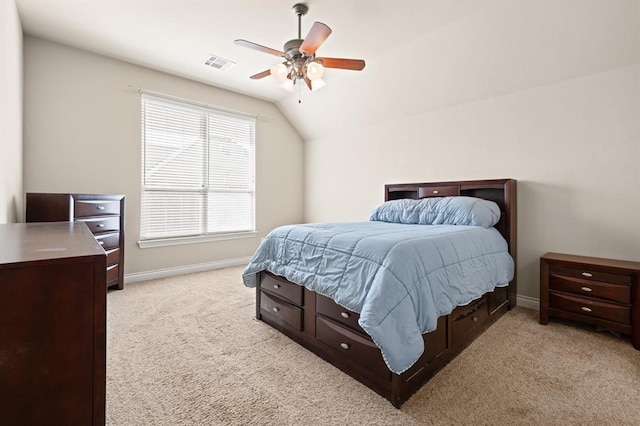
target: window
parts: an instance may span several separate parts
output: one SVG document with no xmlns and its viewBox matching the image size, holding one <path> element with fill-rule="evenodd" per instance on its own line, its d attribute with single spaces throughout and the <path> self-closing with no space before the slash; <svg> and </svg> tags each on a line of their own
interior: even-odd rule
<svg viewBox="0 0 640 426">
<path fill-rule="evenodd" d="M 255 233 L 254 208 L 254 156 L 255 118 L 224 112 L 142 94 L 142 178 L 140 247 L 149 246 L 145 241 L 183 242 L 250 233 Z"/>
</svg>

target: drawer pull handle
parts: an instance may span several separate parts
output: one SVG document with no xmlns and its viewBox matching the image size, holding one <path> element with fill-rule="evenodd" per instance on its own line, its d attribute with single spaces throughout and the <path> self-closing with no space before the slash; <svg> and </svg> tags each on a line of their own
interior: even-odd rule
<svg viewBox="0 0 640 426">
<path fill-rule="evenodd" d="M 586 292 L 592 292 L 592 289 L 588 287 L 583 287 L 580 289 Z"/>
<path fill-rule="evenodd" d="M 342 342 L 340 345 L 341 347 L 342 348 L 346 350 L 350 348 L 350 345 L 347 343 Z"/>
<path fill-rule="evenodd" d="M 272 287 L 274 287 L 274 289 L 279 289 L 281 286 L 278 284 L 276 284 Z"/>
<path fill-rule="evenodd" d="M 478 317 L 474 316 L 473 318 L 472 316 L 472 321 L 475 322 L 479 321 L 478 320 Z"/>
<path fill-rule="evenodd" d="M 277 312 L 276 313 L 280 311 L 280 308 L 276 307 L 274 307 L 272 308 L 273 312 Z"/>
<path fill-rule="evenodd" d="M 582 272 L 582 274 L 581 275 L 585 277 L 593 277 L 593 274 L 592 274 L 588 272 Z"/>
<path fill-rule="evenodd" d="M 432 193 L 435 194 L 439 194 L 439 191 L 437 190 L 433 190 Z"/>
<path fill-rule="evenodd" d="M 587 307 L 581 307 L 582 310 L 586 312 L 592 312 L 592 309 L 591 309 Z"/>
<path fill-rule="evenodd" d="M 104 245 L 104 241 L 99 241 L 100 246 L 101 245 Z"/>
<path fill-rule="evenodd" d="M 103 206 L 97 206 L 97 210 L 103 210 L 106 208 Z"/>
<path fill-rule="evenodd" d="M 103 228 L 105 225 L 102 223 L 98 223 L 100 224 L 97 224 L 98 229 L 99 228 Z"/>
<path fill-rule="evenodd" d="M 344 318 L 349 318 L 350 316 L 350 314 L 346 312 L 341 312 L 342 313 L 340 315 Z"/>
</svg>

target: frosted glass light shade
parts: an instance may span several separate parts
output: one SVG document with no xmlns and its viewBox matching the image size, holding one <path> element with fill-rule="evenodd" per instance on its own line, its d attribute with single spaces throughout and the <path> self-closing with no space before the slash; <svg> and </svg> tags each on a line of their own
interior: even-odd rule
<svg viewBox="0 0 640 426">
<path fill-rule="evenodd" d="M 311 82 L 312 91 L 315 91 L 320 89 L 325 86 L 326 86 L 326 82 L 320 78 L 319 79 L 313 80 Z"/>
<path fill-rule="evenodd" d="M 315 80 L 321 79 L 324 73 L 324 66 L 318 62 L 312 61 L 307 64 L 306 69 L 306 74 L 307 78 L 313 82 Z"/>
<path fill-rule="evenodd" d="M 279 85 L 279 87 L 287 91 L 292 92 L 294 91 L 294 84 L 292 80 L 288 79 L 285 78 Z"/>
<path fill-rule="evenodd" d="M 270 68 L 270 72 L 272 76 L 274 76 L 277 80 L 282 82 L 282 81 L 286 80 L 288 72 L 287 66 L 282 63 L 280 63 Z"/>
</svg>

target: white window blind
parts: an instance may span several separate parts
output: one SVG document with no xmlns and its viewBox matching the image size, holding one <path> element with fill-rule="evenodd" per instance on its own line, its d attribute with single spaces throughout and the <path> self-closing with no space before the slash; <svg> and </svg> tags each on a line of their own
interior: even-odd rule
<svg viewBox="0 0 640 426">
<path fill-rule="evenodd" d="M 255 118 L 228 113 L 142 94 L 142 169 L 141 240 L 147 240 L 203 236 L 251 231 L 255 231 L 254 208 L 254 162 Z"/>
</svg>

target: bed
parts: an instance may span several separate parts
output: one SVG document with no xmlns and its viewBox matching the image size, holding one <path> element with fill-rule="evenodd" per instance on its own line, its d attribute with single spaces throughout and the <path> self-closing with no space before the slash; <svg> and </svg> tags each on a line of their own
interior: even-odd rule
<svg viewBox="0 0 640 426">
<path fill-rule="evenodd" d="M 370 223 L 336 224 L 309 224 L 281 227 L 269 234 L 242 275 L 246 286 L 256 286 L 256 317 L 276 329 L 386 398 L 397 408 L 508 310 L 515 306 L 516 288 L 516 181 L 512 179 L 396 184 L 385 185 L 385 201 L 372 215 Z M 474 206 L 475 217 L 465 216 L 466 222 L 451 224 L 432 215 L 433 207 L 446 205 L 459 210 L 459 206 Z M 413 207 L 420 208 L 420 218 L 428 217 L 427 225 L 417 222 Z M 460 264 L 450 263 L 446 256 L 454 256 Z M 424 216 L 427 206 L 431 215 Z M 475 253 L 476 247 L 486 252 Z"/>
</svg>

